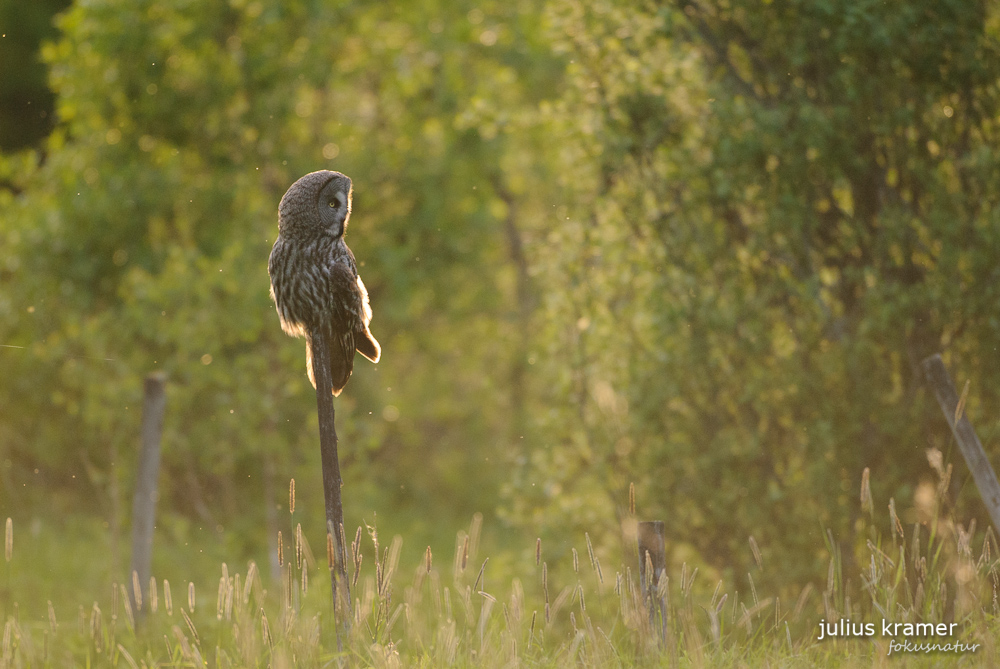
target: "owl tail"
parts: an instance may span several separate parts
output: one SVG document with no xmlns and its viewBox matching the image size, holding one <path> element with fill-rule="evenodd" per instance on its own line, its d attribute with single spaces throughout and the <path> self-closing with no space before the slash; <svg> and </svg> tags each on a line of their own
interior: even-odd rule
<svg viewBox="0 0 1000 669">
<path fill-rule="evenodd" d="M 339 337 L 334 336 L 329 338 L 328 353 L 331 364 L 331 375 L 333 391 L 333 396 L 338 396 L 346 385 L 353 371 L 354 346 L 352 342 L 346 342 Z M 316 387 L 316 381 L 314 376 L 312 360 L 312 341 L 307 339 L 307 375 L 314 388 Z"/>
<path fill-rule="evenodd" d="M 379 362 L 381 352 L 379 343 L 372 335 L 367 327 L 362 331 L 355 333 L 355 338 L 356 350 L 372 362 L 375 363 Z"/>
</svg>

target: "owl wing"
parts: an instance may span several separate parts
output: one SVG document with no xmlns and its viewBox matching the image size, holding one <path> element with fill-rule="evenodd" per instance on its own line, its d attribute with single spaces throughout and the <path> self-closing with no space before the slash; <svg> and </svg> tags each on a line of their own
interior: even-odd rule
<svg viewBox="0 0 1000 669">
<path fill-rule="evenodd" d="M 356 346 L 356 350 L 372 362 L 377 363 L 380 358 L 380 346 L 378 342 L 370 332 L 369 326 L 372 316 L 367 290 L 360 276 L 357 276 L 356 281 L 361 298 L 362 312 L 363 317 L 362 322 L 362 328 L 356 331 L 354 340 Z"/>
<path fill-rule="evenodd" d="M 358 331 L 364 328 L 364 295 L 358 288 L 356 270 L 351 262 L 335 262 L 331 267 L 328 283 L 332 321 L 329 325 L 328 340 L 334 396 L 338 395 L 346 384 L 352 373 L 356 346 L 355 342 Z M 348 258 L 353 259 L 348 248 Z"/>
<path fill-rule="evenodd" d="M 346 253 L 332 263 L 326 276 L 328 302 L 327 306 L 330 319 L 326 329 L 328 350 L 330 359 L 333 395 L 338 396 L 347 383 L 353 371 L 354 355 L 356 350 L 374 363 L 380 359 L 380 346 L 367 328 L 372 316 L 366 288 L 357 273 L 352 254 L 344 245 Z M 312 342 L 307 341 L 307 370 L 311 383 L 316 386 L 312 365 Z"/>
<path fill-rule="evenodd" d="M 352 274 L 356 281 L 357 292 L 360 298 L 361 314 L 361 327 L 355 329 L 354 341 L 357 351 L 374 363 L 379 362 L 381 350 L 379 343 L 370 332 L 369 325 L 372 315 L 367 289 L 357 271 L 357 265 L 352 251 L 345 245 L 346 257 Z"/>
</svg>

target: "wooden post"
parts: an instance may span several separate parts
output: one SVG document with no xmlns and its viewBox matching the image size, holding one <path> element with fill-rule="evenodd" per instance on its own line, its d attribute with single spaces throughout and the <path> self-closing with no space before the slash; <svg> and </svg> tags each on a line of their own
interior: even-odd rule
<svg viewBox="0 0 1000 669">
<path fill-rule="evenodd" d="M 660 593 L 661 580 L 665 578 L 666 563 L 665 542 L 665 530 L 663 521 L 638 521 L 637 538 L 639 563 L 640 587 L 643 598 L 648 608 L 650 624 L 654 624 L 657 607 L 661 614 L 661 637 L 665 637 L 667 613 L 664 600 Z"/>
<path fill-rule="evenodd" d="M 151 573 L 152 547 L 157 496 L 157 486 L 160 458 L 160 445 L 165 407 L 165 389 L 166 375 L 162 372 L 153 372 L 146 377 L 144 387 L 144 402 L 142 415 L 141 442 L 133 510 L 131 568 L 127 588 L 137 624 L 149 607 L 149 584 Z M 136 585 L 140 594 L 137 602 Z"/>
<path fill-rule="evenodd" d="M 325 334 L 318 329 L 310 334 L 314 378 L 316 382 L 316 392 L 320 438 L 322 475 L 325 499 L 328 535 L 332 538 L 334 564 L 331 573 L 331 584 L 337 629 L 338 649 L 342 649 L 341 633 L 350 629 L 351 603 L 346 565 L 346 550 L 344 544 L 342 499 L 341 494 L 342 480 L 339 467 L 338 442 L 335 427 L 335 414 L 332 391 L 331 363 Z"/>
<path fill-rule="evenodd" d="M 957 442 L 989 513 L 994 529 L 1000 533 L 1000 485 L 978 437 L 971 423 L 963 412 L 956 422 L 956 412 L 958 408 L 959 398 L 954 385 L 938 353 L 924 360 L 922 364 L 927 381 L 934 393 Z"/>
</svg>

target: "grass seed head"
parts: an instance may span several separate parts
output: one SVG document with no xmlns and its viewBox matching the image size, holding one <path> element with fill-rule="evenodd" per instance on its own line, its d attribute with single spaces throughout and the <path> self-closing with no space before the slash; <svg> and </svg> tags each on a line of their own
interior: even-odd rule
<svg viewBox="0 0 1000 669">
<path fill-rule="evenodd" d="M 270 648 L 272 645 L 272 638 L 268 621 L 266 614 L 263 608 L 260 609 L 261 619 L 261 624 L 262 638 L 265 644 Z"/>
<path fill-rule="evenodd" d="M 870 470 L 867 466 L 862 473 L 860 500 L 861 506 L 863 511 L 867 512 L 870 516 L 874 516 L 874 507 L 870 484 Z"/>
<path fill-rule="evenodd" d="M 132 588 L 136 612 L 142 609 L 143 600 L 141 587 L 138 574 L 136 570 L 132 570 Z"/>
<path fill-rule="evenodd" d="M 102 645 L 102 619 L 101 611 L 96 600 L 92 607 L 90 622 L 90 627 L 91 637 L 96 649 L 100 652 Z"/>
<path fill-rule="evenodd" d="M 812 583 L 807 583 L 805 587 L 802 590 L 797 600 L 792 617 L 793 622 L 797 622 L 813 589 Z"/>
<path fill-rule="evenodd" d="M 895 534 L 901 539 L 905 538 L 902 524 L 896 512 L 896 508 L 894 498 L 891 498 L 889 504 L 890 517 L 892 521 L 892 528 Z"/>
<path fill-rule="evenodd" d="M 756 564 L 759 569 L 763 570 L 762 563 L 762 558 L 760 550 L 755 538 L 751 535 L 749 538 L 749 544 Z"/>
<path fill-rule="evenodd" d="M 135 630 L 135 618 L 133 610 L 125 585 L 123 584 L 119 586 L 121 597 L 125 610 L 127 623 L 130 629 Z M 112 618 L 112 631 L 118 618 L 117 609 L 117 604 L 114 604 Z"/>
<path fill-rule="evenodd" d="M 361 540 L 362 528 L 358 526 L 354 540 L 351 545 L 352 551 L 352 559 L 355 565 L 360 565 L 361 559 Z"/>
<path fill-rule="evenodd" d="M 244 604 L 248 603 L 250 594 L 254 581 L 257 577 L 258 568 L 255 561 L 251 560 L 243 590 L 243 602 Z"/>
<path fill-rule="evenodd" d="M 172 596 L 169 582 L 167 579 L 163 579 L 163 585 L 164 601 L 165 609 L 168 615 L 172 617 Z"/>
<path fill-rule="evenodd" d="M 358 551 L 355 567 L 355 571 L 352 583 L 352 588 L 356 588 L 358 581 L 360 573 L 360 569 L 363 561 L 363 555 Z"/>
<path fill-rule="evenodd" d="M 231 620 L 235 589 L 234 584 L 234 579 L 231 578 L 227 580 L 225 604 L 225 608 L 224 612 L 226 620 Z"/>
<path fill-rule="evenodd" d="M 296 569 L 302 569 L 303 547 L 302 537 L 303 539 L 301 523 L 296 525 L 295 541 Z"/>
<path fill-rule="evenodd" d="M 156 579 L 150 575 L 149 580 L 149 610 L 155 613 L 160 603 L 156 591 Z"/>
<path fill-rule="evenodd" d="M 971 380 L 967 380 L 965 384 L 953 417 L 953 423 L 956 424 L 960 421 L 963 416 L 970 389 Z"/>
<path fill-rule="evenodd" d="M 217 620 L 221 621 L 225 612 L 225 607 L 226 593 L 228 589 L 228 583 L 226 577 L 220 577 L 217 595 Z"/>
</svg>

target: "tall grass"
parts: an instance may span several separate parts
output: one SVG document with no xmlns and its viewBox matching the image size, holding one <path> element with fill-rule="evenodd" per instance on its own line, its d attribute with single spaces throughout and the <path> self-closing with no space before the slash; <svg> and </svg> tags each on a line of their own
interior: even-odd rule
<svg viewBox="0 0 1000 669">
<path fill-rule="evenodd" d="M 877 532 L 877 502 L 871 498 L 867 469 L 862 477 L 860 502 L 866 521 L 852 560 L 845 560 L 832 536 L 827 534 L 828 572 L 787 603 L 759 591 L 751 574 L 744 593 L 720 583 L 698 584 L 698 570 L 682 565 L 663 580 L 651 600 L 644 600 L 637 582 L 637 565 L 604 566 L 586 534 L 566 569 L 550 569 L 541 539 L 517 552 L 526 559 L 506 565 L 503 580 L 493 574 L 490 557 L 479 555 L 481 517 L 457 534 L 453 555 L 433 555 L 429 546 L 418 564 L 400 567 L 401 537 L 384 543 L 374 527 L 356 528 L 349 552 L 352 603 L 349 628 L 338 645 L 329 588 L 330 567 L 324 554 L 318 560 L 299 525 L 281 552 L 281 579 L 268 583 L 253 561 L 239 572 L 222 563 L 219 574 L 176 584 L 152 579 L 139 616 L 131 607 L 129 593 L 142 600 L 140 584 L 131 579 L 113 585 L 97 600 L 58 616 L 50 601 L 46 620 L 22 620 L 15 602 L 17 574 L 9 575 L 14 534 L 9 520 L 5 540 L 9 585 L 0 659 L 1 667 L 115 666 L 120 667 L 317 667 L 341 665 L 385 667 L 656 666 L 683 667 L 932 665 L 959 661 L 968 666 L 999 666 L 997 540 L 989 528 L 974 547 L 975 523 L 963 525 L 952 518 L 946 495 L 952 473 L 934 450 L 929 457 L 937 482 L 920 484 L 913 503 L 918 521 L 906 529 L 893 499 L 886 502 L 889 535 Z M 979 645 L 975 653 L 888 655 L 890 637 L 816 639 L 819 620 L 860 622 L 958 622 L 955 637 L 941 640 Z M 768 568 L 752 536 L 747 547 L 758 570 Z"/>
</svg>

